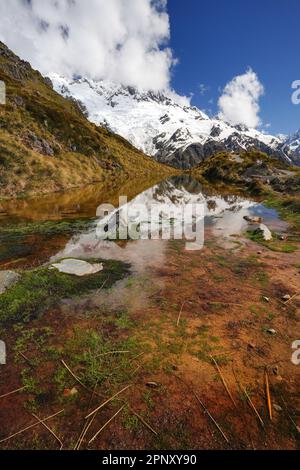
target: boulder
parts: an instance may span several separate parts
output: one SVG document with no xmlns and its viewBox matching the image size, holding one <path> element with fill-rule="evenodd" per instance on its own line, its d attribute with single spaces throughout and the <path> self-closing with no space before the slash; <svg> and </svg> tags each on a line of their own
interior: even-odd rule
<svg viewBox="0 0 300 470">
<path fill-rule="evenodd" d="M 82 260 L 74 259 L 65 259 L 59 263 L 53 264 L 50 269 L 56 268 L 59 272 L 66 274 L 74 275 L 80 277 L 95 274 L 103 270 L 103 264 L 92 264 Z"/>
</svg>

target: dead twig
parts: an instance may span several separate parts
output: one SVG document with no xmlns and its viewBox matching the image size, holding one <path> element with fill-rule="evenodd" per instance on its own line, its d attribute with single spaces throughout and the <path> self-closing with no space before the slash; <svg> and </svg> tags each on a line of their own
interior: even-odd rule
<svg viewBox="0 0 300 470">
<path fill-rule="evenodd" d="M 271 421 L 272 419 L 272 407 L 270 393 L 269 380 L 268 375 L 267 368 L 265 368 L 265 386 L 267 402 L 270 419 Z"/>
<path fill-rule="evenodd" d="M 12 391 L 0 396 L 0 399 L 3 398 L 7 397 L 19 392 L 24 390 L 26 387 L 24 386 L 22 387 Z"/>
<path fill-rule="evenodd" d="M 31 425 L 30 425 L 23 429 L 1 440 L 0 439 L 0 443 L 1 443 L 5 442 L 22 433 L 39 425 L 40 424 L 42 424 L 47 421 L 55 417 L 64 412 L 64 410 L 62 410 L 52 415 L 37 422 Z"/>
<path fill-rule="evenodd" d="M 99 406 L 85 417 L 85 419 L 87 419 L 96 413 L 106 405 L 109 403 L 122 393 L 131 387 L 132 387 L 132 385 L 128 385 L 108 399 Z"/>
<path fill-rule="evenodd" d="M 60 445 L 60 450 L 64 449 L 63 448 L 63 444 L 59 437 L 55 434 L 53 430 L 44 422 L 36 415 L 33 413 L 32 412 L 32 416 L 38 420 L 40 424 L 42 424 L 54 437 L 59 443 Z"/>
<path fill-rule="evenodd" d="M 103 425 L 100 429 L 90 440 L 88 444 L 91 444 L 105 428 L 119 415 L 126 405 L 125 403 L 104 425 Z"/>
<path fill-rule="evenodd" d="M 217 362 L 214 357 L 210 355 L 210 357 L 215 365 L 217 370 L 219 374 L 225 389 L 228 395 L 235 407 L 236 409 L 237 407 L 236 403 L 230 391 L 223 375 L 221 371 Z"/>
</svg>

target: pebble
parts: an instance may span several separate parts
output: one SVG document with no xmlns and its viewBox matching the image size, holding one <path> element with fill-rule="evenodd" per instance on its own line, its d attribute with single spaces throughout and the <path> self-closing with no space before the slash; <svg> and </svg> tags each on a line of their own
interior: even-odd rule
<svg viewBox="0 0 300 470">
<path fill-rule="evenodd" d="M 272 335 L 275 335 L 276 334 L 276 330 L 274 329 L 268 329 L 267 332 L 268 333 Z"/>
<path fill-rule="evenodd" d="M 287 301 L 291 299 L 291 296 L 288 294 L 287 294 L 283 296 L 282 299 L 283 301 Z"/>
<path fill-rule="evenodd" d="M 265 301 L 269 303 L 270 302 L 270 298 L 264 296 L 263 299 Z"/>
<path fill-rule="evenodd" d="M 277 411 L 279 412 L 283 411 L 282 407 L 276 404 L 273 404 L 273 408 Z"/>
<path fill-rule="evenodd" d="M 147 387 L 152 388 L 159 388 L 159 384 L 155 382 L 147 382 L 146 385 Z"/>
<path fill-rule="evenodd" d="M 78 394 L 78 391 L 75 386 L 74 388 L 70 389 L 65 389 L 63 393 L 64 397 L 70 397 L 74 396 Z"/>
</svg>

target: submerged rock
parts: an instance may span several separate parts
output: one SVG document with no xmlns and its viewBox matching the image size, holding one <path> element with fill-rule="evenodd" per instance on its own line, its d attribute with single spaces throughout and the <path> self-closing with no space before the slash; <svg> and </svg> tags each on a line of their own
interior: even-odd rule
<svg viewBox="0 0 300 470">
<path fill-rule="evenodd" d="M 103 270 L 103 264 L 92 264 L 82 260 L 74 259 L 65 259 L 59 263 L 53 264 L 50 269 L 56 268 L 59 272 L 66 274 L 75 275 L 80 277 L 95 274 Z"/>
<path fill-rule="evenodd" d="M 244 216 L 244 220 L 245 220 L 250 223 L 253 224 L 261 224 L 263 220 L 262 217 L 254 216 L 253 217 L 249 216 Z"/>
<path fill-rule="evenodd" d="M 21 276 L 17 273 L 12 271 L 0 271 L 0 295 L 4 293 L 8 288 L 17 282 L 20 277 Z"/>
</svg>

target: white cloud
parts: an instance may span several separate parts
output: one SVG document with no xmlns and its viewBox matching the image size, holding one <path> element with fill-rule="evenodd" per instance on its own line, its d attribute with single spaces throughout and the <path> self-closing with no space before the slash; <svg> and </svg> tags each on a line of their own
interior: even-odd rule
<svg viewBox="0 0 300 470">
<path fill-rule="evenodd" d="M 259 113 L 260 109 L 259 102 L 260 97 L 264 94 L 264 88 L 258 78 L 257 74 L 250 68 L 246 73 L 235 77 L 226 85 L 218 102 L 219 108 L 219 117 L 224 120 L 234 125 L 239 124 L 245 124 L 246 126 L 256 128 L 261 124 Z"/>
<path fill-rule="evenodd" d="M 171 69 L 175 62 L 171 50 L 167 45 L 170 35 L 169 18 L 167 12 L 167 0 L 0 0 L 0 39 L 19 55 L 27 60 L 44 74 L 55 72 L 67 76 L 75 74 L 97 79 L 107 79 L 145 89 L 162 90 L 169 88 Z"/>
</svg>

